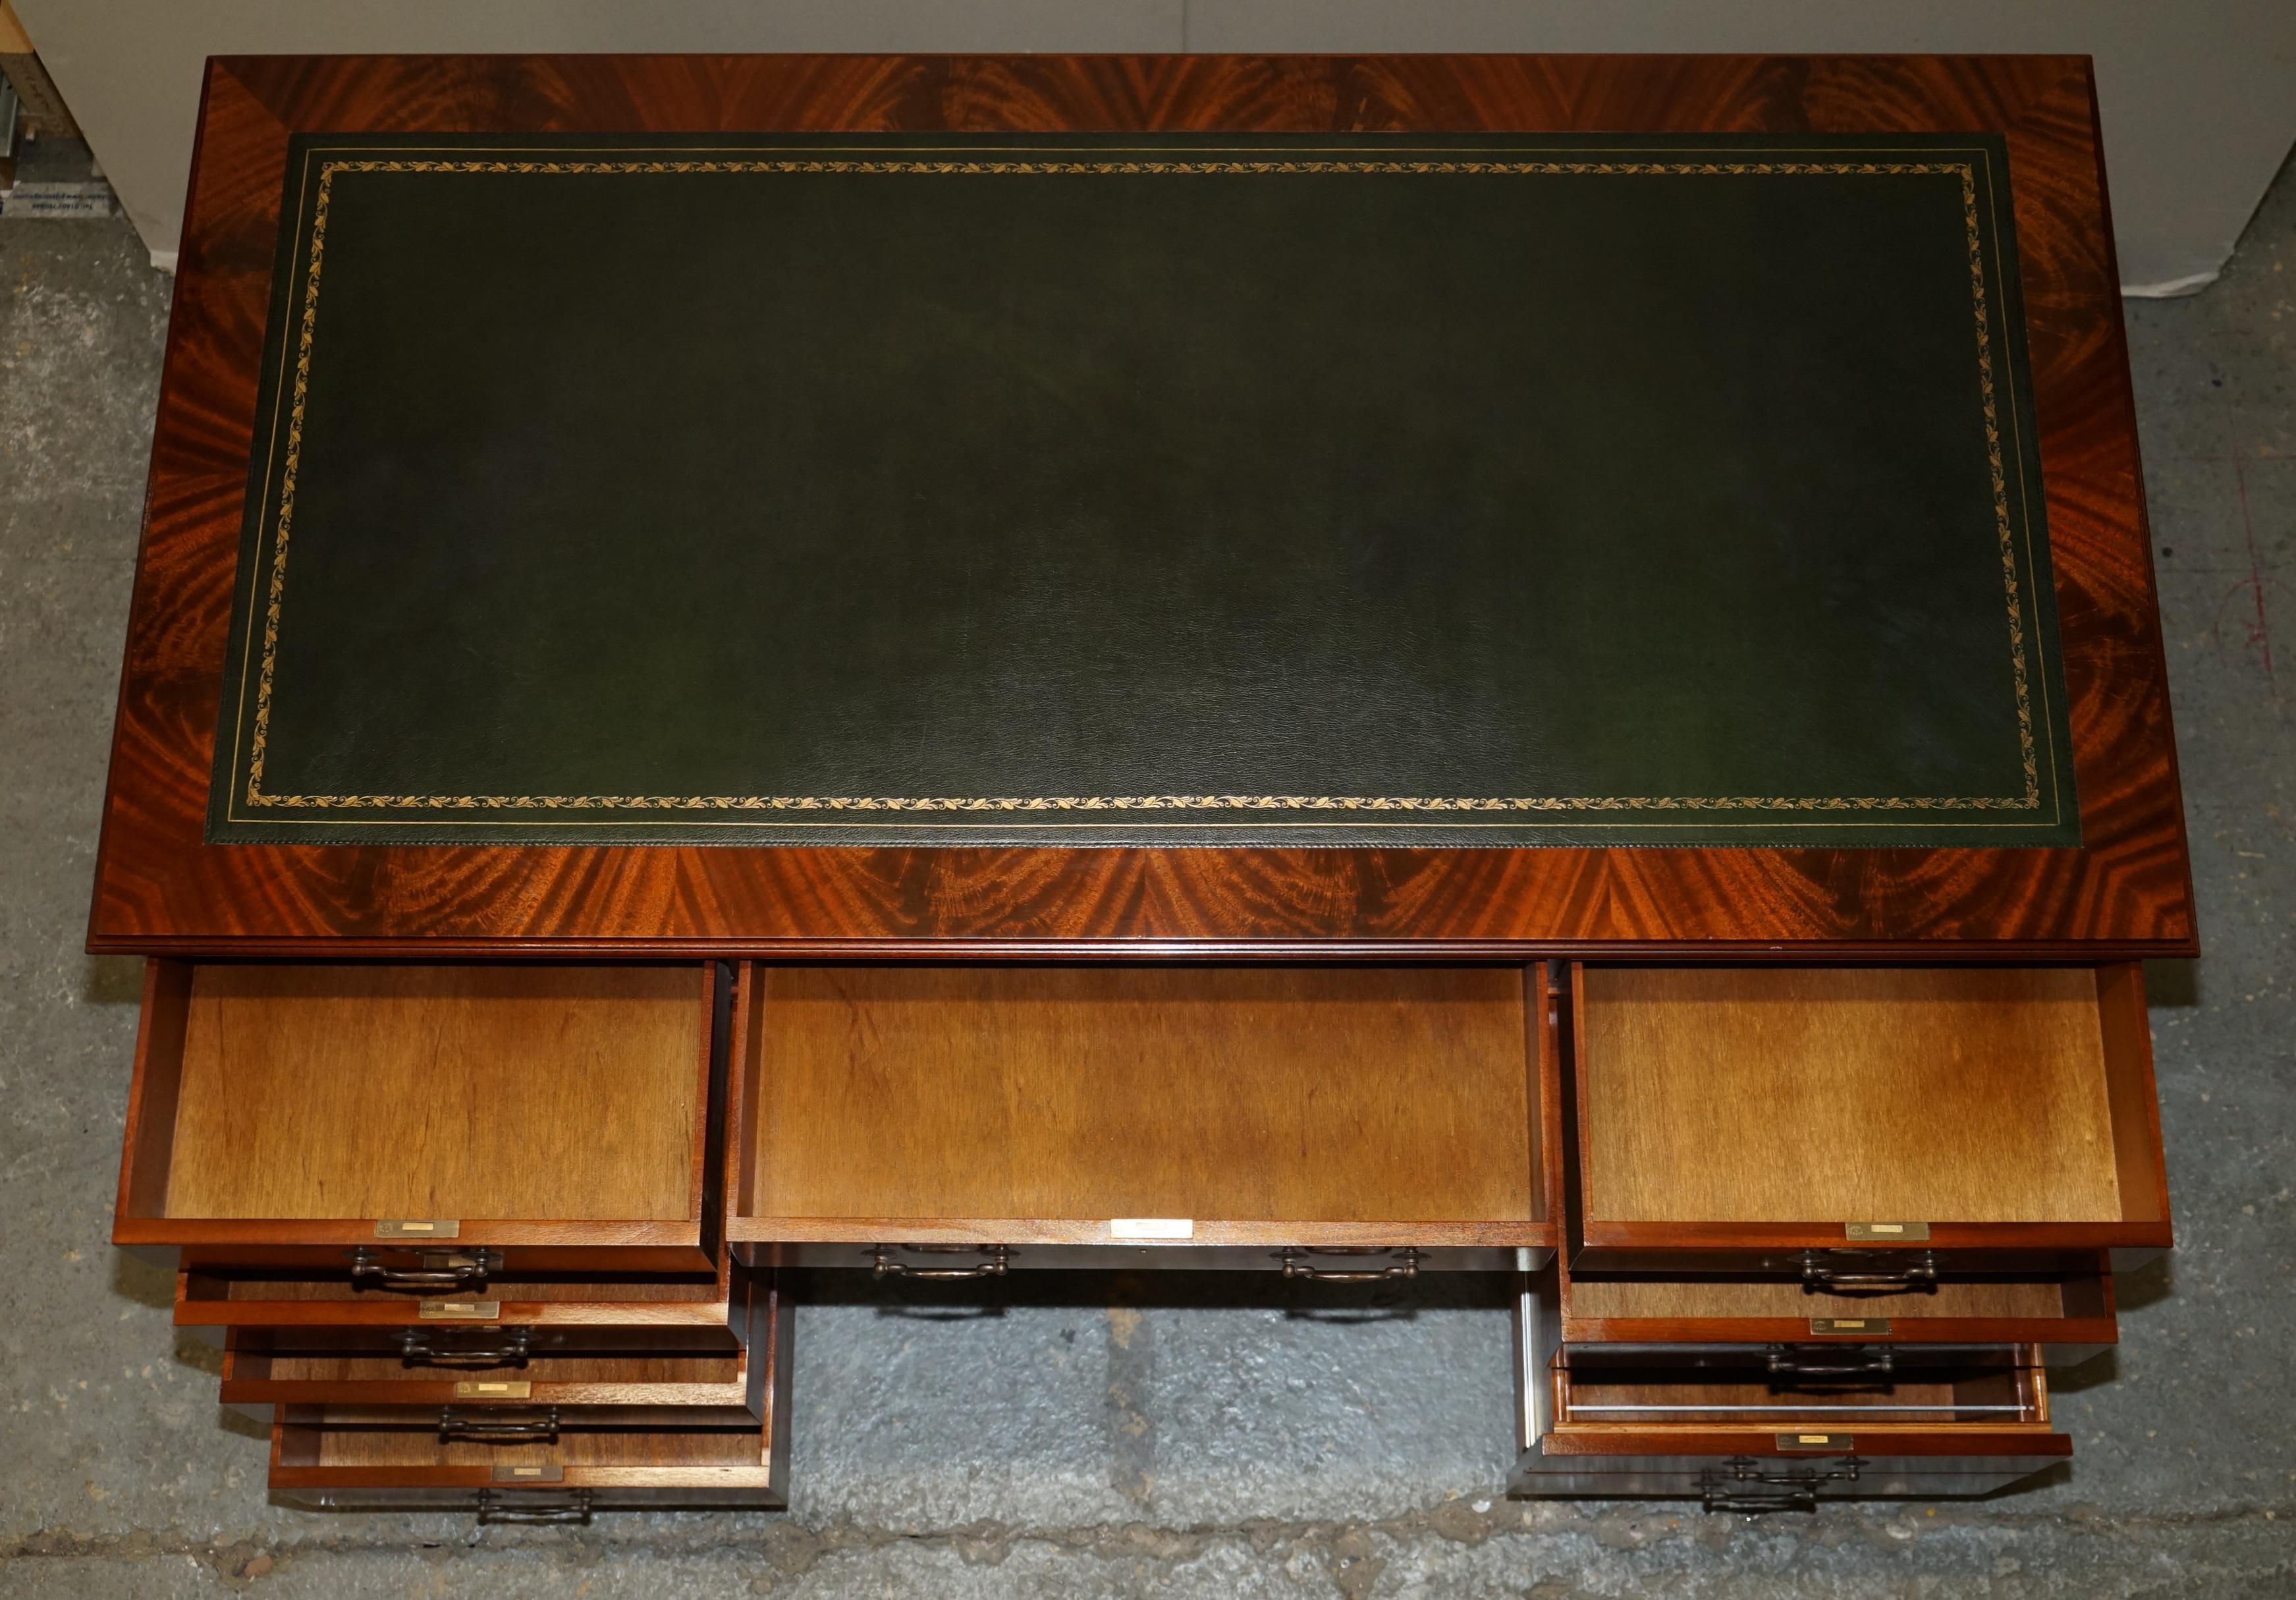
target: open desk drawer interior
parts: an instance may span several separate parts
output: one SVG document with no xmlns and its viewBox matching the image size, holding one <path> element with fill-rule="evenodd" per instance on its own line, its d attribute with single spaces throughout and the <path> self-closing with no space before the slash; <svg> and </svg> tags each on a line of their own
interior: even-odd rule
<svg viewBox="0 0 2296 1600">
<path fill-rule="evenodd" d="M 495 1276 L 479 1288 L 450 1295 L 397 1293 L 369 1288 L 340 1272 L 326 1276 L 178 1271 L 173 1322 L 241 1350 L 445 1351 L 463 1347 L 492 1349 L 509 1342 L 536 1351 L 630 1352 L 733 1350 L 741 1341 L 734 1319 L 736 1287 L 729 1259 L 716 1275 L 582 1276 L 523 1280 Z"/>
<path fill-rule="evenodd" d="M 2052 1430 L 2040 1350 L 2030 1344 L 1835 1345 L 1558 1343 L 1547 1306 L 1552 1274 L 1524 1277 L 1517 1311 L 1520 1446 L 1513 1492 L 1536 1497 L 1697 1497 L 1710 1508 L 1754 1511 L 1795 1508 L 1828 1497 L 1968 1496 L 1990 1492 L 2070 1456 L 2070 1439 Z"/>
<path fill-rule="evenodd" d="M 2049 1365 L 2070 1365 L 2118 1341 L 2112 1279 L 2101 1253 L 2091 1268 L 2048 1276 L 1947 1272 L 1892 1295 L 1846 1292 L 1794 1276 L 1722 1276 L 1690 1274 L 1564 1272 L 1559 1286 L 1560 1333 L 1563 1342 L 1680 1344 L 1746 1342 L 1773 1346 L 1925 1345 L 1981 1342 L 2038 1344 Z"/>
<path fill-rule="evenodd" d="M 923 1276 L 989 1275 L 1008 1266 L 1173 1265 L 1255 1268 L 1307 1276 L 1406 1275 L 1423 1264 L 1513 1268 L 1518 1249 L 1553 1245 L 1541 1133 L 1554 1120 L 1540 1102 L 1549 1013 L 1543 971 L 1519 966 L 755 966 L 741 997 L 742 1101 L 731 1119 L 727 1235 L 758 1258 Z"/>
<path fill-rule="evenodd" d="M 152 962 L 147 981 L 114 1239 L 197 1266 L 332 1265 L 378 1287 L 464 1291 L 506 1269 L 711 1270 L 704 1243 L 703 1170 L 711 1111 L 716 966 L 244 964 Z"/>
<path fill-rule="evenodd" d="M 2159 1251 L 2170 1238 L 2141 971 L 2134 964 L 2103 968 L 1576 966 L 1570 1080 L 1577 1143 L 1573 1268 L 1618 1269 L 1672 1264 L 1806 1275 L 1813 1287 L 1882 1292 L 1923 1288 L 1956 1251 L 1992 1251 L 1994 1261 L 2076 1269 L 2103 1249 Z"/>
<path fill-rule="evenodd" d="M 560 1404 L 543 1395 L 462 1394 L 448 1404 L 378 1404 L 361 1394 L 303 1404 L 277 1392 L 261 1398 L 273 1403 L 270 1486 L 283 1500 L 311 1508 L 428 1506 L 476 1507 L 486 1520 L 586 1522 L 590 1510 L 619 1506 L 777 1506 L 783 1504 L 789 1440 L 791 1308 L 768 1284 L 750 1298 L 749 1336 L 738 1361 L 738 1391 L 717 1383 L 703 1403 L 657 1404 L 665 1395 L 619 1405 L 595 1394 Z M 522 1374 L 489 1370 L 470 1380 L 480 1383 L 517 1383 Z M 623 1365 L 624 1377 L 656 1375 L 659 1362 L 643 1371 Z M 530 1378 L 538 1391 L 549 1375 L 537 1371 Z"/>
<path fill-rule="evenodd" d="M 436 1417 L 380 1424 L 339 1421 L 283 1407 L 274 1420 L 270 1487 L 287 1502 L 310 1508 L 415 1506 L 474 1507 L 503 1520 L 584 1520 L 593 1507 L 777 1506 L 783 1504 L 786 1449 L 772 1421 L 743 1426 L 560 1427 L 545 1440 L 486 1440 L 439 1427 Z"/>
<path fill-rule="evenodd" d="M 667 1425 L 744 1424 L 758 1419 L 759 1400 L 748 1349 L 630 1355 L 539 1350 L 508 1339 L 489 1349 L 474 1344 L 438 1350 L 414 1360 L 387 1352 L 309 1352 L 226 1349 L 219 1393 L 223 1404 L 268 1422 L 275 1406 L 296 1407 L 329 1424 L 403 1416 L 408 1407 L 425 1412 L 446 1432 L 461 1429 L 480 1437 L 518 1432 L 533 1417 L 550 1426 L 643 1419 Z"/>
</svg>

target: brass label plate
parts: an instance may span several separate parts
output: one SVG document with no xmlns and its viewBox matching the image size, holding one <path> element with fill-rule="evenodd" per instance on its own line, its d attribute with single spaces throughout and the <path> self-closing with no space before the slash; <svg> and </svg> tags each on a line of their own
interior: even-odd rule
<svg viewBox="0 0 2296 1600">
<path fill-rule="evenodd" d="M 1930 1227 L 1926 1222 L 1851 1222 L 1844 1225 L 1848 1240 L 1864 1243 L 1898 1243 L 1927 1241 L 1930 1237 Z"/>
<path fill-rule="evenodd" d="M 1797 1432 L 1775 1434 L 1775 1448 L 1782 1453 L 1833 1452 L 1849 1451 L 1853 1447 L 1853 1436 L 1846 1433 Z"/>
<path fill-rule="evenodd" d="M 424 1300 L 418 1303 L 418 1317 L 422 1320 L 490 1321 L 500 1318 L 502 1302 L 498 1300 L 455 1301 L 442 1300 Z"/>
<path fill-rule="evenodd" d="M 379 1219 L 374 1224 L 374 1236 L 380 1239 L 453 1240 L 459 1237 L 460 1219 Z"/>
<path fill-rule="evenodd" d="M 1809 1319 L 1809 1332 L 1814 1336 L 1883 1337 L 1890 1334 L 1891 1326 L 1890 1319 L 1885 1317 L 1814 1317 Z"/>
<path fill-rule="evenodd" d="M 1111 1236 L 1118 1240 L 1152 1240 L 1176 1241 L 1191 1240 L 1193 1236 L 1193 1221 L 1189 1218 L 1120 1218 L 1112 1219 L 1110 1224 Z"/>
<path fill-rule="evenodd" d="M 498 1484 L 509 1484 L 546 1482 L 562 1482 L 564 1476 L 563 1465 L 496 1465 L 492 1470 L 492 1481 Z"/>
<path fill-rule="evenodd" d="M 456 1399 L 524 1399 L 531 1398 L 532 1382 L 526 1380 L 465 1380 L 455 1383 L 455 1391 Z"/>
</svg>

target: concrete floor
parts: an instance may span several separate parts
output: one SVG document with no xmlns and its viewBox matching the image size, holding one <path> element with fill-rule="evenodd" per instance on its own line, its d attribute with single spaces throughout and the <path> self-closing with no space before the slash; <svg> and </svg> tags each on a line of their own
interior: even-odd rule
<svg viewBox="0 0 2296 1600">
<path fill-rule="evenodd" d="M 2195 299 L 2129 311 L 2206 957 L 2152 972 L 2160 1083 L 2180 1246 L 2168 1266 L 2125 1286 L 2121 1345 L 2057 1386 L 2057 1415 L 2077 1439 L 2076 1464 L 2041 1488 L 1977 1505 L 1884 1505 L 1747 1522 L 1668 1506 L 1515 1504 L 1500 1493 L 1511 1457 L 1508 1318 L 1494 1294 L 1461 1282 L 1344 1307 L 1240 1279 L 1037 1281 L 938 1315 L 849 1291 L 801 1309 L 797 1334 L 793 1508 L 787 1515 L 613 1516 L 586 1530 L 473 1530 L 467 1516 L 308 1515 L 266 1503 L 264 1440 L 217 1413 L 213 1356 L 173 1336 L 164 1276 L 116 1257 L 106 1243 L 136 1008 L 138 965 L 80 952 L 168 291 L 123 223 L 0 220 L 0 1594 L 365 1596 L 754 1594 L 1368 1596 L 2296 1596 L 2296 1149 L 2292 920 L 2296 906 L 2296 181 L 2284 177 L 2222 283 Z"/>
</svg>

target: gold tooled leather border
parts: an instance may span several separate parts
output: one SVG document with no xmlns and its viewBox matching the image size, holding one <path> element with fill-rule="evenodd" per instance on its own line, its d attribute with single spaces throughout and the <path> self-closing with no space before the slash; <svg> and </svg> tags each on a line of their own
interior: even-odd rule
<svg viewBox="0 0 2296 1600">
<path fill-rule="evenodd" d="M 321 161 L 307 249 L 285 447 L 279 481 L 245 787 L 231 799 L 264 811 L 329 811 L 328 824 L 357 825 L 345 810 L 496 811 L 989 813 L 1214 811 L 1476 813 L 2038 811 L 2041 794 L 2022 604 L 2002 441 L 1974 167 L 1968 160 L 1423 160 L 1420 159 L 1254 160 L 1136 159 L 1136 153 L 1112 149 L 1099 160 L 741 158 L 663 159 L 660 152 L 584 160 L 367 158 Z M 1960 178 L 1968 243 L 1978 365 L 2005 591 L 2024 792 L 2015 796 L 1593 796 L 1464 797 L 1205 795 L 1000 797 L 578 795 L 536 796 L 277 794 L 262 788 L 308 386 L 313 357 L 327 218 L 337 173 L 619 174 L 878 173 L 902 175 L 1310 175 L 1397 172 L 1507 176 L 1953 176 Z M 231 820 L 253 820 L 227 804 Z M 243 655 L 240 704 L 246 705 Z"/>
</svg>

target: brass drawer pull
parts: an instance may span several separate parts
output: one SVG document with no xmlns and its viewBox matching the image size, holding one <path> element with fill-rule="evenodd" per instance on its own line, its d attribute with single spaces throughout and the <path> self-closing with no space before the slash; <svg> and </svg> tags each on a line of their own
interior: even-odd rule
<svg viewBox="0 0 2296 1600">
<path fill-rule="evenodd" d="M 1830 1252 L 1808 1250 L 1801 1255 L 1801 1277 L 1804 1292 L 1879 1295 L 1936 1292 L 1939 1271 L 1933 1255 L 1928 1252 L 1900 1266 L 1882 1269 L 1879 1261 L 1863 1252 Z"/>
<path fill-rule="evenodd" d="M 530 1354 L 531 1329 L 525 1327 L 504 1329 L 501 1342 L 491 1344 L 438 1343 L 425 1330 L 408 1328 L 400 1334 L 400 1353 L 404 1365 L 445 1367 L 484 1367 L 526 1365 Z"/>
<path fill-rule="evenodd" d="M 1377 1268 L 1332 1268 L 1316 1266 L 1308 1258 L 1317 1255 L 1337 1255 L 1356 1257 L 1380 1252 L 1345 1247 L 1293 1247 L 1280 1252 L 1284 1278 L 1337 1283 L 1369 1282 L 1415 1278 L 1423 1253 L 1417 1247 L 1406 1247 L 1392 1252 L 1399 1259 L 1392 1265 Z"/>
<path fill-rule="evenodd" d="M 491 1489 L 480 1489 L 475 1502 L 480 1524 L 588 1524 L 592 1519 L 592 1497 L 589 1489 L 578 1489 L 563 1495 L 536 1495 L 523 1491 L 516 1496 L 500 1495 Z"/>
<path fill-rule="evenodd" d="M 877 1244 L 873 1252 L 874 1276 L 930 1280 L 960 1280 L 1004 1276 L 1012 1252 L 1008 1246 L 959 1244 Z M 893 1259 L 895 1251 L 941 1254 L 978 1253 L 986 1259 L 978 1264 L 962 1267 L 922 1267 Z"/>
<path fill-rule="evenodd" d="M 355 1288 L 370 1286 L 405 1291 L 454 1291 L 476 1288 L 503 1264 L 500 1252 L 488 1248 L 471 1252 L 424 1252 L 421 1269 L 387 1267 L 373 1250 L 357 1246 L 350 1251 L 350 1278 Z"/>
<path fill-rule="evenodd" d="M 488 1444 L 551 1443 L 558 1439 L 559 1414 L 554 1407 L 531 1415 L 512 1416 L 463 1412 L 450 1407 L 441 1408 L 437 1433 L 441 1443 L 456 1440 Z"/>
<path fill-rule="evenodd" d="M 1822 1347 L 1815 1350 L 1785 1345 L 1771 1347 L 1767 1355 L 1767 1371 L 1772 1379 L 1882 1379 L 1893 1375 L 1896 1352 L 1889 1346 L 1867 1349 Z"/>
</svg>

